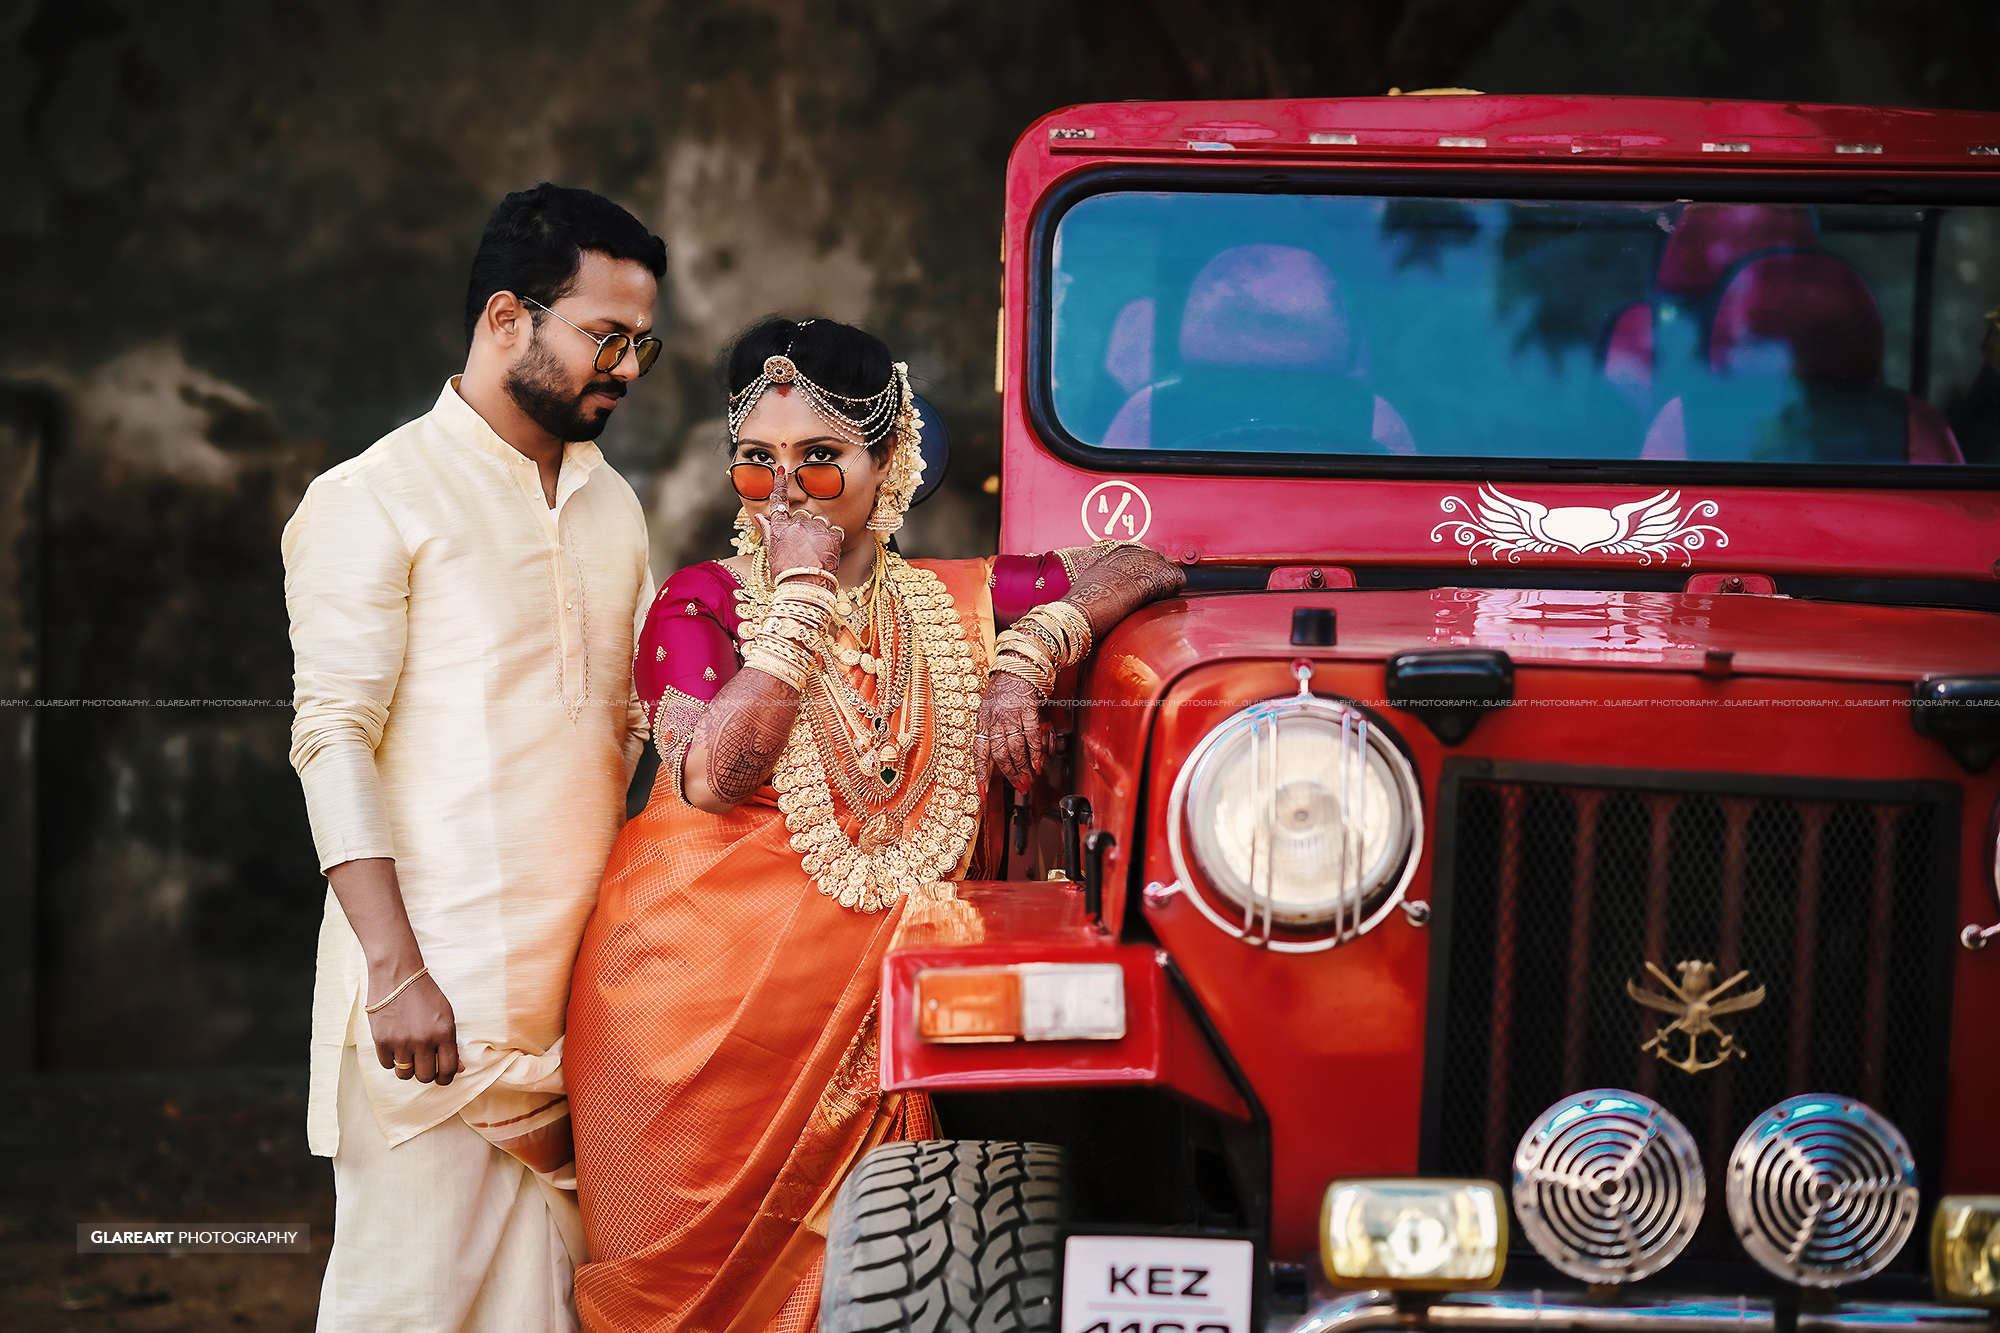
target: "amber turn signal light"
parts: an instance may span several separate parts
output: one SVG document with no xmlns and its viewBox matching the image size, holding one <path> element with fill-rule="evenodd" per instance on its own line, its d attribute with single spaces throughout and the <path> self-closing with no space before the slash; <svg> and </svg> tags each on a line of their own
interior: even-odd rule
<svg viewBox="0 0 2000 1333">
<path fill-rule="evenodd" d="M 1328 1280 L 1337 1287 L 1448 1291 L 1492 1288 L 1501 1280 L 1508 1241 L 1506 1208 L 1498 1185 L 1488 1181 L 1459 1179 L 1357 1179 L 1333 1181 L 1324 1196 L 1321 1221 L 1322 1261 Z"/>
<path fill-rule="evenodd" d="M 1932 1230 L 1931 1245 L 1932 1272 L 1937 1300 L 1945 1304 L 2000 1307 L 2000 1196 L 1946 1196 L 1939 1202 Z"/>
<path fill-rule="evenodd" d="M 924 969 L 914 978 L 917 1036 L 927 1042 L 958 1043 L 1064 1040 L 1117 1040 L 1125 1035 L 1123 971 L 1118 964 L 1023 964 L 1001 967 Z"/>
<path fill-rule="evenodd" d="M 984 1042 L 1016 1040 L 1021 1036 L 1019 977 L 1010 971 L 951 970 L 921 971 L 916 980 L 918 1031 L 923 1040 L 938 1042 Z"/>
</svg>

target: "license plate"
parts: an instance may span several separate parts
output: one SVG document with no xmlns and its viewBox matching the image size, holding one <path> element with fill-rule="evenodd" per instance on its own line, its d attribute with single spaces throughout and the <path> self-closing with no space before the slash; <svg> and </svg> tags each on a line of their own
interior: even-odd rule
<svg viewBox="0 0 2000 1333">
<path fill-rule="evenodd" d="M 1254 1248 L 1250 1240 L 1156 1236 L 1071 1235 L 1065 1245 L 1060 1333 L 1251 1333 Z"/>
</svg>

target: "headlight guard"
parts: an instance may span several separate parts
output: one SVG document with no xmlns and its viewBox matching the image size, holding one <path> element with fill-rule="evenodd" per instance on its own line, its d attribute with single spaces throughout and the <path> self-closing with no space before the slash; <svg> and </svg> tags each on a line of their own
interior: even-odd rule
<svg viewBox="0 0 2000 1333">
<path fill-rule="evenodd" d="M 1284 952 L 1315 952 L 1352 940 L 1372 929 L 1399 905 L 1417 867 L 1422 841 L 1422 806 L 1415 772 L 1387 730 L 1350 702 L 1314 696 L 1304 673 L 1298 695 L 1252 705 L 1213 730 L 1195 747 L 1175 780 L 1168 811 L 1170 852 L 1176 875 L 1199 910 L 1217 927 L 1249 943 Z"/>
</svg>

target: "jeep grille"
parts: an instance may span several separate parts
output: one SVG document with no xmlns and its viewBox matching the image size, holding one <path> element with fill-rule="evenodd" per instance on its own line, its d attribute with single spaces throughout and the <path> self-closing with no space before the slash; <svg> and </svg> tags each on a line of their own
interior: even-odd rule
<svg viewBox="0 0 2000 1333">
<path fill-rule="evenodd" d="M 1739 1132 L 1769 1106 L 1803 1091 L 1847 1094 L 1881 1110 L 1910 1137 L 1929 1209 L 1938 1191 L 1949 1021 L 1957 788 L 1941 783 L 1862 784 L 1557 767 L 1461 759 L 1447 762 L 1437 803 L 1436 900 L 1424 1129 L 1425 1171 L 1509 1181 L 1512 1150 L 1534 1116 L 1568 1092 L 1618 1086 L 1654 1097 L 1688 1125 L 1701 1149 L 1711 1201 L 1724 1198 L 1722 1171 Z M 1717 1020 L 1744 1055 L 1691 1075 L 1640 1048 L 1668 1018 L 1630 999 L 1626 981 L 1664 994 L 1647 961 L 1674 977 L 1682 959 L 1714 963 L 1717 983 L 1746 968 L 1751 975 L 1730 994 L 1766 987 L 1762 1004 Z M 1712 1207 L 1689 1255 L 1741 1260 L 1720 1207 Z M 1719 1037 L 1701 1037 L 1696 1060 L 1716 1059 Z M 1920 1270 L 1923 1256 L 1910 1252 L 1894 1267 Z"/>
</svg>

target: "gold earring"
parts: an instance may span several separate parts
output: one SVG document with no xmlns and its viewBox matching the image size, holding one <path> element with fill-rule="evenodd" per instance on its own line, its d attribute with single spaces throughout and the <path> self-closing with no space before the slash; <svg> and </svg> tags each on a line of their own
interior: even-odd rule
<svg viewBox="0 0 2000 1333">
<path fill-rule="evenodd" d="M 871 515 L 866 524 L 867 529 L 880 533 L 894 533 L 903 526 L 903 506 L 898 505 L 892 497 L 879 489 Z"/>
</svg>

